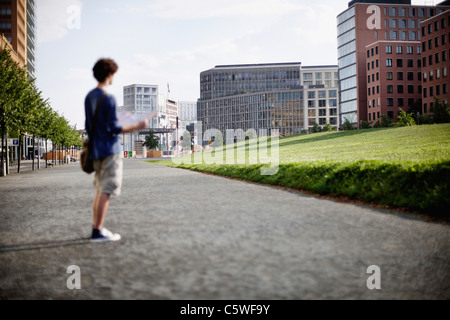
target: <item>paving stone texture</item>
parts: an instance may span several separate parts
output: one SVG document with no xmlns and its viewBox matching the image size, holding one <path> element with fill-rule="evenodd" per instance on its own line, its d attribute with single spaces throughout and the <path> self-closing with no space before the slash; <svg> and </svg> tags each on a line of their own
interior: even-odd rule
<svg viewBox="0 0 450 320">
<path fill-rule="evenodd" d="M 95 244 L 88 240 L 92 224 L 93 175 L 83 174 L 78 163 L 0 177 L 0 299 L 78 299 L 227 300 L 396 299 L 450 299 L 450 226 L 442 222 L 428 222 L 420 217 L 359 205 L 337 202 L 276 188 L 183 170 L 163 167 L 136 160 L 124 160 L 124 183 L 121 197 L 112 198 L 105 226 L 123 236 L 120 242 Z M 79 267 L 81 289 L 69 289 L 67 284 L 73 274 L 66 271 L 72 264 Z M 378 274 L 381 288 L 369 290 L 367 284 Z M 379 266 L 380 273 L 367 273 L 367 268 L 373 265 Z"/>
</svg>

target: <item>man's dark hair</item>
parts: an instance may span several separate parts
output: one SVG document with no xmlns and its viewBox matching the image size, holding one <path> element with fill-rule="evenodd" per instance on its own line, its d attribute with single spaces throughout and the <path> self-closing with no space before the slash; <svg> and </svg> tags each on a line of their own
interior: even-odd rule
<svg viewBox="0 0 450 320">
<path fill-rule="evenodd" d="M 103 58 L 103 59 L 98 60 L 93 69 L 94 76 L 96 80 L 100 82 L 104 82 L 107 77 L 112 74 L 116 73 L 118 69 L 118 66 L 113 59 L 107 59 Z"/>
</svg>

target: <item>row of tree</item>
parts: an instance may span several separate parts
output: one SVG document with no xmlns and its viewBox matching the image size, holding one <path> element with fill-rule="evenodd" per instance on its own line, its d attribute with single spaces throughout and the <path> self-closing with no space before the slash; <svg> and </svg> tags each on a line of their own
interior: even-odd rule
<svg viewBox="0 0 450 320">
<path fill-rule="evenodd" d="M 4 161 L 7 161 L 6 156 L 7 142 L 7 138 L 19 138 L 20 141 L 18 171 L 20 171 L 20 162 L 23 139 L 24 135 L 28 135 L 34 138 L 41 138 L 52 141 L 55 150 L 56 146 L 69 148 L 74 147 L 79 148 L 82 144 L 81 138 L 75 127 L 70 126 L 69 122 L 61 115 L 52 109 L 48 100 L 42 97 L 42 92 L 37 89 L 34 78 L 30 80 L 25 67 L 22 67 L 12 59 L 9 49 L 5 46 L 5 48 L 0 48 L 0 110 L 1 150 L 1 169 L 4 165 Z"/>
</svg>

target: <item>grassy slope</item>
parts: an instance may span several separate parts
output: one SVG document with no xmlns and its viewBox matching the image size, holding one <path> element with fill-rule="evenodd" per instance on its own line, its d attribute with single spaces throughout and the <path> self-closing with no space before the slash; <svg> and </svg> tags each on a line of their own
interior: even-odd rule
<svg viewBox="0 0 450 320">
<path fill-rule="evenodd" d="M 363 130 L 343 132 L 333 132 L 294 136 L 280 139 L 280 162 L 278 174 L 271 176 L 262 176 L 260 172 L 261 165 L 219 165 L 193 164 L 187 156 L 185 164 L 177 165 L 170 161 L 163 161 L 158 164 L 180 167 L 258 182 L 306 190 L 325 195 L 344 196 L 368 202 L 411 209 L 435 216 L 450 216 L 446 211 L 450 205 L 450 192 L 448 182 L 450 178 L 450 124 Z M 238 144 L 237 148 L 246 147 L 242 144 Z"/>
</svg>

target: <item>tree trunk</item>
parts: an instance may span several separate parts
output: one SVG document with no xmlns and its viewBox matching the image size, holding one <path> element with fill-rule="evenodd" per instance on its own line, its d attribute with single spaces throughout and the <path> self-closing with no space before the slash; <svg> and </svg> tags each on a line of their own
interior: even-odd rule
<svg viewBox="0 0 450 320">
<path fill-rule="evenodd" d="M 2 176 L 6 176 L 6 166 L 4 161 L 5 155 L 4 149 L 5 151 L 4 144 L 4 127 L 2 123 L 1 134 L 2 134 L 1 139 L 2 139 L 1 144 L 1 150 L 2 154 L 1 159 L 1 174 Z M 7 164 L 7 161 L 6 162 Z"/>
<path fill-rule="evenodd" d="M 35 136 L 33 133 L 33 145 L 32 160 L 32 171 L 36 170 L 35 169 Z"/>
<path fill-rule="evenodd" d="M 45 151 L 46 149 L 45 155 L 46 153 L 45 159 L 46 157 L 45 162 L 45 168 L 48 168 L 48 142 L 46 137 L 45 139 Z"/>
<path fill-rule="evenodd" d="M 22 153 L 23 142 L 23 138 L 22 134 L 19 134 L 19 147 L 18 162 L 18 166 L 17 173 L 20 173 L 20 168 Z"/>
</svg>

